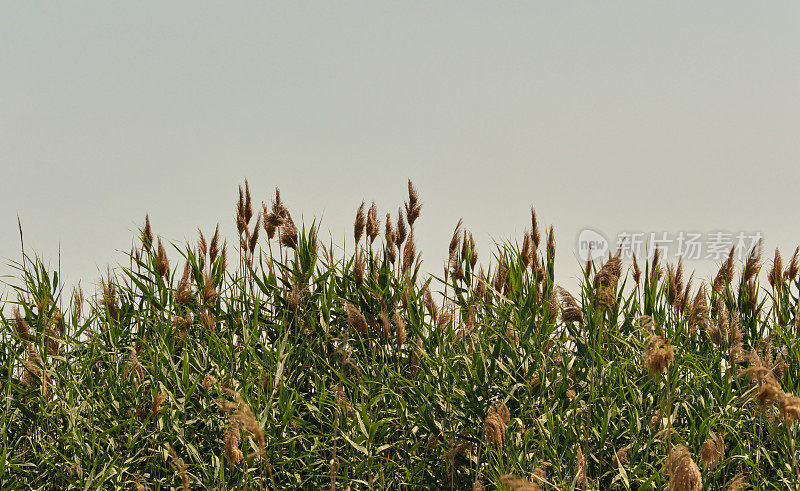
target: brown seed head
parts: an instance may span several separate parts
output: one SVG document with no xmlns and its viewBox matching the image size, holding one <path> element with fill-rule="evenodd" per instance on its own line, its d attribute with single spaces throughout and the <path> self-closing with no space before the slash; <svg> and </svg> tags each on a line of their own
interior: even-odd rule
<svg viewBox="0 0 800 491">
<path fill-rule="evenodd" d="M 161 409 L 162 409 L 162 405 L 167 398 L 167 394 L 164 392 L 159 392 L 152 401 L 151 406 L 151 419 L 155 422 Z"/>
<path fill-rule="evenodd" d="M 210 262 L 213 263 L 217 257 L 219 253 L 219 225 L 217 224 L 215 231 L 210 243 L 209 250 L 209 254 Z"/>
<path fill-rule="evenodd" d="M 797 247 L 794 253 L 784 274 L 784 279 L 790 282 L 793 282 L 797 276 L 798 272 L 800 269 L 800 247 Z"/>
<path fill-rule="evenodd" d="M 350 327 L 358 332 L 362 335 L 368 335 L 368 325 L 365 317 L 356 306 L 345 300 L 345 311 L 347 318 L 347 322 Z"/>
<path fill-rule="evenodd" d="M 405 203 L 406 215 L 407 220 L 412 229 L 415 222 L 418 219 L 422 205 L 419 200 L 417 191 L 412 182 L 409 178 L 408 183 L 408 190 L 409 198 L 407 202 Z"/>
<path fill-rule="evenodd" d="M 455 228 L 448 247 L 448 259 L 451 264 L 456 257 L 458 249 L 460 237 L 460 232 L 463 220 L 460 218 Z"/>
<path fill-rule="evenodd" d="M 251 256 L 253 255 L 259 236 L 260 227 L 256 226 L 253 231 L 252 235 L 250 237 L 248 247 Z M 260 213 L 256 221 L 257 224 L 261 222 L 261 216 Z"/>
<path fill-rule="evenodd" d="M 145 226 L 142 230 L 142 241 L 144 249 L 149 250 L 151 249 L 153 241 L 153 236 L 149 216 L 149 214 L 146 214 L 145 222 Z"/>
<path fill-rule="evenodd" d="M 379 233 L 380 227 L 377 217 L 377 208 L 375 202 L 373 201 L 369 209 L 367 216 L 366 227 L 366 233 L 369 239 L 370 245 L 372 244 Z"/>
<path fill-rule="evenodd" d="M 757 275 L 761 265 L 761 261 L 762 245 L 760 240 L 757 245 L 753 247 L 748 256 L 745 265 L 743 278 L 742 282 L 747 283 Z"/>
<path fill-rule="evenodd" d="M 656 335 L 652 335 L 649 340 L 643 355 L 643 361 L 651 377 L 655 377 L 663 374 L 674 358 L 674 347 L 666 344 L 660 336 Z"/>
<path fill-rule="evenodd" d="M 585 457 L 583 451 L 580 446 L 577 451 L 576 458 L 575 468 L 576 478 L 576 487 L 583 489 L 587 489 L 588 485 L 588 462 Z"/>
<path fill-rule="evenodd" d="M 715 467 L 724 459 L 724 442 L 721 436 L 716 433 L 710 433 L 708 437 L 703 444 L 701 448 L 701 454 L 700 458 L 701 464 L 705 469 Z"/>
<path fill-rule="evenodd" d="M 15 329 L 20 338 L 24 341 L 29 341 L 30 337 L 30 330 L 28 325 L 25 319 L 21 314 L 19 309 L 16 305 L 13 310 L 13 314 L 15 319 Z"/>
<path fill-rule="evenodd" d="M 561 312 L 563 321 L 569 323 L 575 322 L 582 324 L 583 320 L 582 309 L 573 295 L 563 287 L 557 285 L 556 289 L 560 298 Z"/>
<path fill-rule="evenodd" d="M 403 271 L 409 275 L 416 259 L 416 255 L 413 228 L 409 236 L 403 251 Z"/>
<path fill-rule="evenodd" d="M 703 489 L 702 478 L 699 468 L 692 459 L 691 455 L 688 450 L 684 445 L 676 445 L 670 452 L 664 464 L 664 473 L 670 480 L 667 489 L 677 491 L 700 491 Z"/>
<path fill-rule="evenodd" d="M 364 210 L 365 206 L 365 202 L 363 200 L 357 211 L 355 220 L 354 225 L 354 237 L 356 246 L 360 241 L 361 237 L 363 236 L 366 224 L 366 216 Z"/>
<path fill-rule="evenodd" d="M 505 490 L 510 491 L 539 491 L 541 490 L 540 486 L 522 477 L 510 474 L 507 474 L 500 477 L 500 480 Z"/>
<path fill-rule="evenodd" d="M 285 222 L 284 223 L 280 230 L 280 241 L 283 246 L 292 249 L 296 249 L 298 244 L 299 232 L 287 210 Z"/>
<path fill-rule="evenodd" d="M 365 274 L 365 270 L 366 264 L 364 254 L 360 250 L 356 252 L 353 265 L 353 274 L 354 278 L 357 288 L 359 288 L 363 285 Z"/>
<path fill-rule="evenodd" d="M 168 276 L 169 270 L 169 263 L 166 252 L 160 237 L 158 239 L 158 250 L 156 258 L 156 271 L 159 276 L 164 277 Z"/>
<path fill-rule="evenodd" d="M 782 284 L 783 278 L 783 265 L 781 256 L 778 248 L 776 248 L 772 267 L 768 275 L 768 280 L 772 288 L 776 288 Z"/>
<path fill-rule="evenodd" d="M 534 250 L 538 250 L 541 238 L 539 230 L 538 223 L 535 211 L 533 207 L 531 207 L 531 237 L 533 242 L 533 246 Z"/>
<path fill-rule="evenodd" d="M 403 215 L 402 209 L 398 209 L 397 227 L 396 243 L 399 249 L 405 240 L 407 236 L 407 230 L 405 221 Z"/>
</svg>

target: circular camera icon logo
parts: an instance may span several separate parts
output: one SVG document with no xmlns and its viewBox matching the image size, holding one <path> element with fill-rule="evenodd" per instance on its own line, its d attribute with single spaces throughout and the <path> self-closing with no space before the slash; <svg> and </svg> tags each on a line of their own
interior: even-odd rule
<svg viewBox="0 0 800 491">
<path fill-rule="evenodd" d="M 609 243 L 605 236 L 595 230 L 586 228 L 579 233 L 577 244 L 577 250 L 579 258 L 583 261 L 592 261 L 598 258 L 604 257 L 608 254 L 609 248 Z"/>
</svg>

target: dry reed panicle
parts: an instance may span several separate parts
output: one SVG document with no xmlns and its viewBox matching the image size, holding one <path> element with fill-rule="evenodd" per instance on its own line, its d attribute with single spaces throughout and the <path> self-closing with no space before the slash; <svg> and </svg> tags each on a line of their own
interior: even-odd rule
<svg viewBox="0 0 800 491">
<path fill-rule="evenodd" d="M 255 248 L 257 244 L 259 236 L 260 227 L 256 226 L 253 231 L 248 243 L 248 249 L 252 258 Z M 261 222 L 261 213 L 259 215 L 256 222 L 257 224 Z"/>
<path fill-rule="evenodd" d="M 244 460 L 244 453 L 239 449 L 240 441 L 240 426 L 238 422 L 232 420 L 229 422 L 229 426 L 223 437 L 223 451 L 228 461 L 233 464 L 237 464 Z"/>
<path fill-rule="evenodd" d="M 576 455 L 575 469 L 576 479 L 575 478 L 576 488 L 583 489 L 587 489 L 588 485 L 588 462 L 584 454 L 582 447 L 579 446 Z"/>
<path fill-rule="evenodd" d="M 360 249 L 356 251 L 353 266 L 353 274 L 355 282 L 357 288 L 359 288 L 363 285 L 364 281 L 366 264 L 365 258 L 363 253 Z"/>
<path fill-rule="evenodd" d="M 730 315 L 730 318 L 727 323 L 728 329 L 726 336 L 728 343 L 728 350 L 731 360 L 735 362 L 741 361 L 744 357 L 743 340 L 743 334 L 741 328 L 741 319 L 738 310 L 734 310 Z"/>
<path fill-rule="evenodd" d="M 661 250 L 655 246 L 651 263 L 650 276 L 650 283 L 652 284 L 657 282 L 661 275 L 661 264 L 660 266 Z"/>
<path fill-rule="evenodd" d="M 190 488 L 188 473 L 187 474 L 188 466 L 182 461 L 184 460 L 178 458 L 177 454 L 173 447 L 169 444 L 167 444 L 167 448 L 173 464 L 175 466 L 176 470 L 181 478 L 182 486 L 183 491 L 188 491 Z"/>
<path fill-rule="evenodd" d="M 219 254 L 219 224 L 217 224 L 209 246 L 209 258 L 211 263 L 213 264 Z"/>
<path fill-rule="evenodd" d="M 213 376 L 209 374 L 205 375 L 201 382 L 201 386 L 202 385 L 204 389 L 209 390 L 212 388 L 215 383 L 216 385 L 217 379 Z"/>
<path fill-rule="evenodd" d="M 405 323 L 403 320 L 401 315 L 397 312 L 395 312 L 393 317 L 393 321 L 395 326 L 395 341 L 396 349 L 399 351 L 406 342 L 407 333 L 406 335 Z"/>
<path fill-rule="evenodd" d="M 293 250 L 297 248 L 299 233 L 297 228 L 294 223 L 290 214 L 286 210 L 284 220 L 280 230 L 280 243 L 285 247 Z"/>
<path fill-rule="evenodd" d="M 151 404 L 151 418 L 153 422 L 156 422 L 158 418 L 158 415 L 162 408 L 162 404 L 166 401 L 167 397 L 167 393 L 161 391 L 156 394 Z"/>
<path fill-rule="evenodd" d="M 541 238 L 540 232 L 539 231 L 538 222 L 535 211 L 533 207 L 531 207 L 531 238 L 533 243 L 533 247 L 534 251 L 538 250 Z"/>
<path fill-rule="evenodd" d="M 226 392 L 234 398 L 234 401 L 220 400 L 218 402 L 224 412 L 227 414 L 229 422 L 229 428 L 224 437 L 225 451 L 226 455 L 232 462 L 237 463 L 242 460 L 242 453 L 237 446 L 240 442 L 240 431 L 245 430 L 251 433 L 255 439 L 257 444 L 258 450 L 250 454 L 246 457 L 248 460 L 257 456 L 263 456 L 265 449 L 265 437 L 261 426 L 257 418 L 255 417 L 251 408 L 243 398 L 239 392 L 231 389 L 226 389 Z"/>
<path fill-rule="evenodd" d="M 460 234 L 463 221 L 463 219 L 459 219 L 455 228 L 452 235 L 450 242 L 448 246 L 448 263 L 452 263 L 456 259 L 458 250 L 461 233 Z"/>
<path fill-rule="evenodd" d="M 665 343 L 665 341 L 659 335 L 652 335 L 649 339 L 643 355 L 643 362 L 651 377 L 661 376 L 671 363 L 674 357 L 674 347 Z"/>
<path fill-rule="evenodd" d="M 613 456 L 613 462 L 617 465 L 623 465 L 629 463 L 629 458 L 628 454 L 630 449 L 630 445 L 626 445 L 617 450 Z"/>
<path fill-rule="evenodd" d="M 374 241 L 379 233 L 380 227 L 377 216 L 377 206 L 373 200 L 370 207 L 368 212 L 367 217 L 365 228 L 366 235 L 368 236 L 370 245 L 371 246 Z"/>
<path fill-rule="evenodd" d="M 141 385 L 141 383 L 144 379 L 145 374 L 144 369 L 139 360 L 136 350 L 132 350 L 127 362 L 123 370 L 123 375 L 126 377 L 132 373 L 137 387 Z"/>
<path fill-rule="evenodd" d="M 783 280 L 783 267 L 782 258 L 778 248 L 776 248 L 772 267 L 768 274 L 768 279 L 770 286 L 774 289 L 781 285 Z"/>
<path fill-rule="evenodd" d="M 348 325 L 364 336 L 368 334 L 368 325 L 365 317 L 357 307 L 346 300 L 344 304 Z"/>
<path fill-rule="evenodd" d="M 152 228 L 150 223 L 149 214 L 146 214 L 145 221 L 145 225 L 143 229 L 142 228 L 141 238 L 143 245 L 144 250 L 150 250 L 152 246 L 153 240 Z"/>
<path fill-rule="evenodd" d="M 403 261 L 402 268 L 405 274 L 410 274 L 415 262 L 416 258 L 416 252 L 414 238 L 414 232 L 412 227 L 411 232 L 406 242 L 403 253 Z"/>
<path fill-rule="evenodd" d="M 14 326 L 15 330 L 20 338 L 24 341 L 29 341 L 30 337 L 30 329 L 25 319 L 21 314 L 18 306 L 13 307 L 13 313 L 15 320 Z"/>
<path fill-rule="evenodd" d="M 409 225 L 413 230 L 413 226 L 420 214 L 422 204 L 419 200 L 418 193 L 410 178 L 408 181 L 408 192 L 409 198 L 407 202 L 405 202 L 406 216 Z"/>
<path fill-rule="evenodd" d="M 747 489 L 751 487 L 747 482 L 744 474 L 739 473 L 731 480 L 727 487 L 727 491 L 741 491 Z"/>
<path fill-rule="evenodd" d="M 746 260 L 745 265 L 742 282 L 744 283 L 748 283 L 757 275 L 761 265 L 762 243 L 759 241 L 751 250 Z"/>
<path fill-rule="evenodd" d="M 683 273 L 682 258 L 678 263 L 677 268 L 670 264 L 667 265 L 667 304 L 673 307 L 678 307 L 678 301 L 681 296 L 683 285 L 682 279 Z"/>
<path fill-rule="evenodd" d="M 464 460 L 470 459 L 474 443 L 460 439 L 456 443 L 452 444 L 445 455 L 446 460 L 453 466 L 460 466 L 464 464 Z"/>
<path fill-rule="evenodd" d="M 556 244 L 554 236 L 554 228 L 552 224 L 548 229 L 547 248 L 547 257 L 554 257 L 555 253 L 555 248 Z"/>
<path fill-rule="evenodd" d="M 197 248 L 198 250 L 198 256 L 204 257 L 208 251 L 207 243 L 204 235 L 201 229 L 199 227 L 197 230 L 199 235 Z"/>
<path fill-rule="evenodd" d="M 710 433 L 708 437 L 704 442 L 701 448 L 701 453 L 700 458 L 701 464 L 705 469 L 716 467 L 724 458 L 724 441 L 720 434 L 714 433 Z"/>
<path fill-rule="evenodd" d="M 783 394 L 780 383 L 775 376 L 771 367 L 765 365 L 763 360 L 755 351 L 751 351 L 748 356 L 749 360 L 749 367 L 741 372 L 741 376 L 747 377 L 749 382 L 757 384 L 757 389 L 754 396 L 761 408 L 765 409 L 777 402 L 782 398 Z"/>
<path fill-rule="evenodd" d="M 169 263 L 167 255 L 161 239 L 159 236 L 158 243 L 156 261 L 156 271 L 158 275 L 163 278 L 166 278 L 169 272 Z"/>
<path fill-rule="evenodd" d="M 568 323 L 575 322 L 582 324 L 583 320 L 583 315 L 581 307 L 573 295 L 564 288 L 560 286 L 555 286 L 560 299 L 561 313 L 563 321 Z"/>
<path fill-rule="evenodd" d="M 532 264 L 533 260 L 533 254 L 530 235 L 526 230 L 523 237 L 523 241 L 520 255 L 523 266 L 526 269 Z"/>
<path fill-rule="evenodd" d="M 208 305 L 212 304 L 216 300 L 219 295 L 215 285 L 214 280 L 208 273 L 204 273 L 203 278 L 203 304 Z"/>
<path fill-rule="evenodd" d="M 722 292 L 725 286 L 730 284 L 733 278 L 734 270 L 734 262 L 735 246 L 732 246 L 726 260 L 721 264 L 712 284 L 713 291 Z"/>
<path fill-rule="evenodd" d="M 396 238 L 396 244 L 399 250 L 400 246 L 401 247 L 407 236 L 407 230 L 406 223 L 403 217 L 403 213 L 402 208 L 398 208 L 398 213 L 396 231 L 397 231 Z"/>
<path fill-rule="evenodd" d="M 632 267 L 633 271 L 633 278 L 636 285 L 640 283 L 641 274 L 641 270 L 638 264 L 636 256 L 634 254 L 633 259 L 633 263 Z"/>
<path fill-rule="evenodd" d="M 540 486 L 524 478 L 510 474 L 501 476 L 500 481 L 506 491 L 539 491 L 541 490 Z"/>
<path fill-rule="evenodd" d="M 800 270 L 800 245 L 795 250 L 793 255 L 784 273 L 784 280 L 789 282 L 793 282 L 797 276 L 797 275 Z"/>
<path fill-rule="evenodd" d="M 689 306 L 692 285 L 694 278 L 694 272 L 690 276 L 689 280 L 688 280 L 681 296 L 678 303 L 678 311 L 685 314 Z M 689 326 L 693 333 L 696 326 Z"/>
<path fill-rule="evenodd" d="M 500 402 L 490 407 L 484 422 L 484 433 L 486 442 L 490 444 L 495 444 L 501 449 L 504 447 L 506 426 L 510 420 L 510 415 L 508 409 L 504 403 Z"/>
<path fill-rule="evenodd" d="M 691 304 L 691 308 L 688 317 L 687 322 L 690 328 L 691 329 L 708 326 L 709 320 L 709 310 L 706 301 L 705 287 L 701 285 L 696 294 Z M 688 294 L 689 289 L 687 289 L 687 298 Z"/>
<path fill-rule="evenodd" d="M 204 308 L 200 316 L 201 323 L 206 330 L 206 331 L 211 332 L 215 331 L 216 327 L 215 318 L 214 314 L 208 309 Z"/>
<path fill-rule="evenodd" d="M 193 294 L 190 287 L 190 281 L 192 273 L 192 269 L 188 260 L 184 263 L 184 268 L 182 276 L 177 285 L 174 294 L 174 300 L 177 305 L 185 305 L 191 302 L 193 297 Z"/>
<path fill-rule="evenodd" d="M 396 239 L 396 234 L 392 222 L 390 213 L 387 213 L 385 219 L 384 237 L 388 260 L 389 260 L 390 264 L 394 264 L 397 258 L 396 251 L 395 243 Z"/>
<path fill-rule="evenodd" d="M 249 187 L 249 183 L 247 179 L 245 179 L 245 194 L 244 209 L 244 213 L 245 223 L 248 225 L 253 214 L 252 206 L 251 195 Z"/>
<path fill-rule="evenodd" d="M 50 377 L 46 370 L 44 363 L 36 348 L 32 343 L 28 343 L 26 348 L 27 358 L 23 362 L 23 372 L 20 380 L 24 385 L 33 386 L 40 386 L 44 381 L 49 390 L 50 381 Z"/>
<path fill-rule="evenodd" d="M 439 310 L 433 298 L 432 294 L 428 285 L 424 286 L 423 298 L 423 302 L 425 307 L 432 319 L 432 324 L 438 324 Z"/>
<path fill-rule="evenodd" d="M 621 256 L 618 254 L 611 257 L 609 253 L 609 258 L 598 271 L 594 279 L 594 284 L 596 289 L 603 287 L 614 286 L 620 277 L 621 273 Z"/>
<path fill-rule="evenodd" d="M 676 445 L 669 454 L 664 465 L 664 473 L 669 479 L 669 483 L 666 488 L 669 491 L 700 491 L 703 489 L 702 476 L 698 467 L 693 460 L 689 451 L 684 445 Z"/>
<path fill-rule="evenodd" d="M 800 397 L 791 394 L 783 393 L 779 400 L 780 416 L 788 422 L 795 421 L 800 421 Z"/>
<path fill-rule="evenodd" d="M 101 278 L 102 294 L 102 298 L 100 302 L 100 306 L 105 309 L 113 320 L 117 320 L 119 311 L 117 303 L 117 298 L 116 287 L 112 280 L 110 270 L 109 268 L 108 275 L 108 281 Z"/>
</svg>

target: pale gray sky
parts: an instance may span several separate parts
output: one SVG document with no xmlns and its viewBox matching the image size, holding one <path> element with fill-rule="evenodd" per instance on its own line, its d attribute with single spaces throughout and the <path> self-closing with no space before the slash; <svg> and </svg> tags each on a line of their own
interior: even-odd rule
<svg viewBox="0 0 800 491">
<path fill-rule="evenodd" d="M 18 259 L 17 212 L 23 221 L 26 245 L 55 265 L 60 240 L 65 279 L 91 284 L 106 264 L 120 262 L 146 212 L 150 212 L 155 232 L 172 241 L 193 240 L 197 225 L 209 231 L 218 220 L 230 238 L 235 234 L 233 212 L 237 185 L 247 176 L 258 203 L 278 185 L 295 217 L 324 216 L 324 226 L 338 237 L 350 237 L 353 214 L 361 200 L 375 200 L 380 210 L 395 215 L 411 176 L 425 201 L 417 237 L 428 269 L 438 271 L 453 227 L 460 216 L 479 241 L 479 252 L 485 261 L 491 240 L 518 237 L 529 224 L 529 205 L 535 205 L 543 222 L 556 224 L 560 281 L 573 285 L 578 269 L 574 246 L 579 230 L 588 225 L 613 236 L 620 231 L 761 231 L 767 254 L 778 244 L 788 256 L 800 238 L 794 227 L 800 202 L 800 3 L 788 1 L 760 2 L 298 2 L 3 2 L 0 6 L 0 156 L 3 186 L 0 195 L 0 272 L 8 273 L 7 259 Z M 691 263 L 707 272 L 709 264 Z"/>
</svg>

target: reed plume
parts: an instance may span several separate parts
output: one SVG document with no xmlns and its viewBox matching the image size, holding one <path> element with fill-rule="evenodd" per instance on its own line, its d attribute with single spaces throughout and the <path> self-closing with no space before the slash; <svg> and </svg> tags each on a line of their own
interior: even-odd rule
<svg viewBox="0 0 800 491">
<path fill-rule="evenodd" d="M 500 477 L 500 480 L 502 484 L 507 491 L 539 491 L 541 490 L 540 486 L 524 478 L 510 474 L 507 474 Z"/>
<path fill-rule="evenodd" d="M 152 246 L 153 240 L 153 236 L 149 216 L 149 214 L 146 214 L 145 221 L 145 227 L 142 229 L 141 238 L 144 250 L 150 250 Z"/>
<path fill-rule="evenodd" d="M 663 339 L 657 335 L 652 335 L 649 340 L 643 355 L 643 362 L 651 377 L 656 377 L 662 375 L 674 359 L 674 347 L 665 343 Z"/>
<path fill-rule="evenodd" d="M 664 465 L 664 474 L 670 479 L 666 489 L 672 491 L 700 491 L 703 489 L 702 476 L 698 467 L 693 460 L 689 451 L 684 445 L 676 445 L 669 454 Z"/>
<path fill-rule="evenodd" d="M 561 311 L 563 321 L 568 323 L 575 322 L 579 324 L 583 324 L 583 313 L 581 308 L 574 296 L 564 288 L 558 285 L 556 288 L 560 299 Z"/>
<path fill-rule="evenodd" d="M 708 437 L 704 442 L 701 448 L 701 454 L 700 458 L 701 464 L 706 469 L 715 467 L 724 459 L 724 442 L 720 434 L 714 433 L 710 433 Z"/>
<path fill-rule="evenodd" d="M 418 193 L 410 178 L 408 181 L 408 200 L 405 204 L 406 213 L 406 217 L 409 225 L 412 229 L 415 222 L 419 217 L 422 204 L 419 200 Z"/>
<path fill-rule="evenodd" d="M 373 201 L 370 207 L 368 212 L 367 217 L 365 228 L 366 234 L 368 236 L 370 245 L 372 244 L 379 233 L 380 227 L 377 217 L 377 208 L 375 202 Z"/>
<path fill-rule="evenodd" d="M 768 279 L 770 286 L 774 289 L 778 287 L 782 284 L 783 278 L 783 265 L 781 256 L 778 248 L 776 248 L 772 267 L 768 274 Z"/>
</svg>

